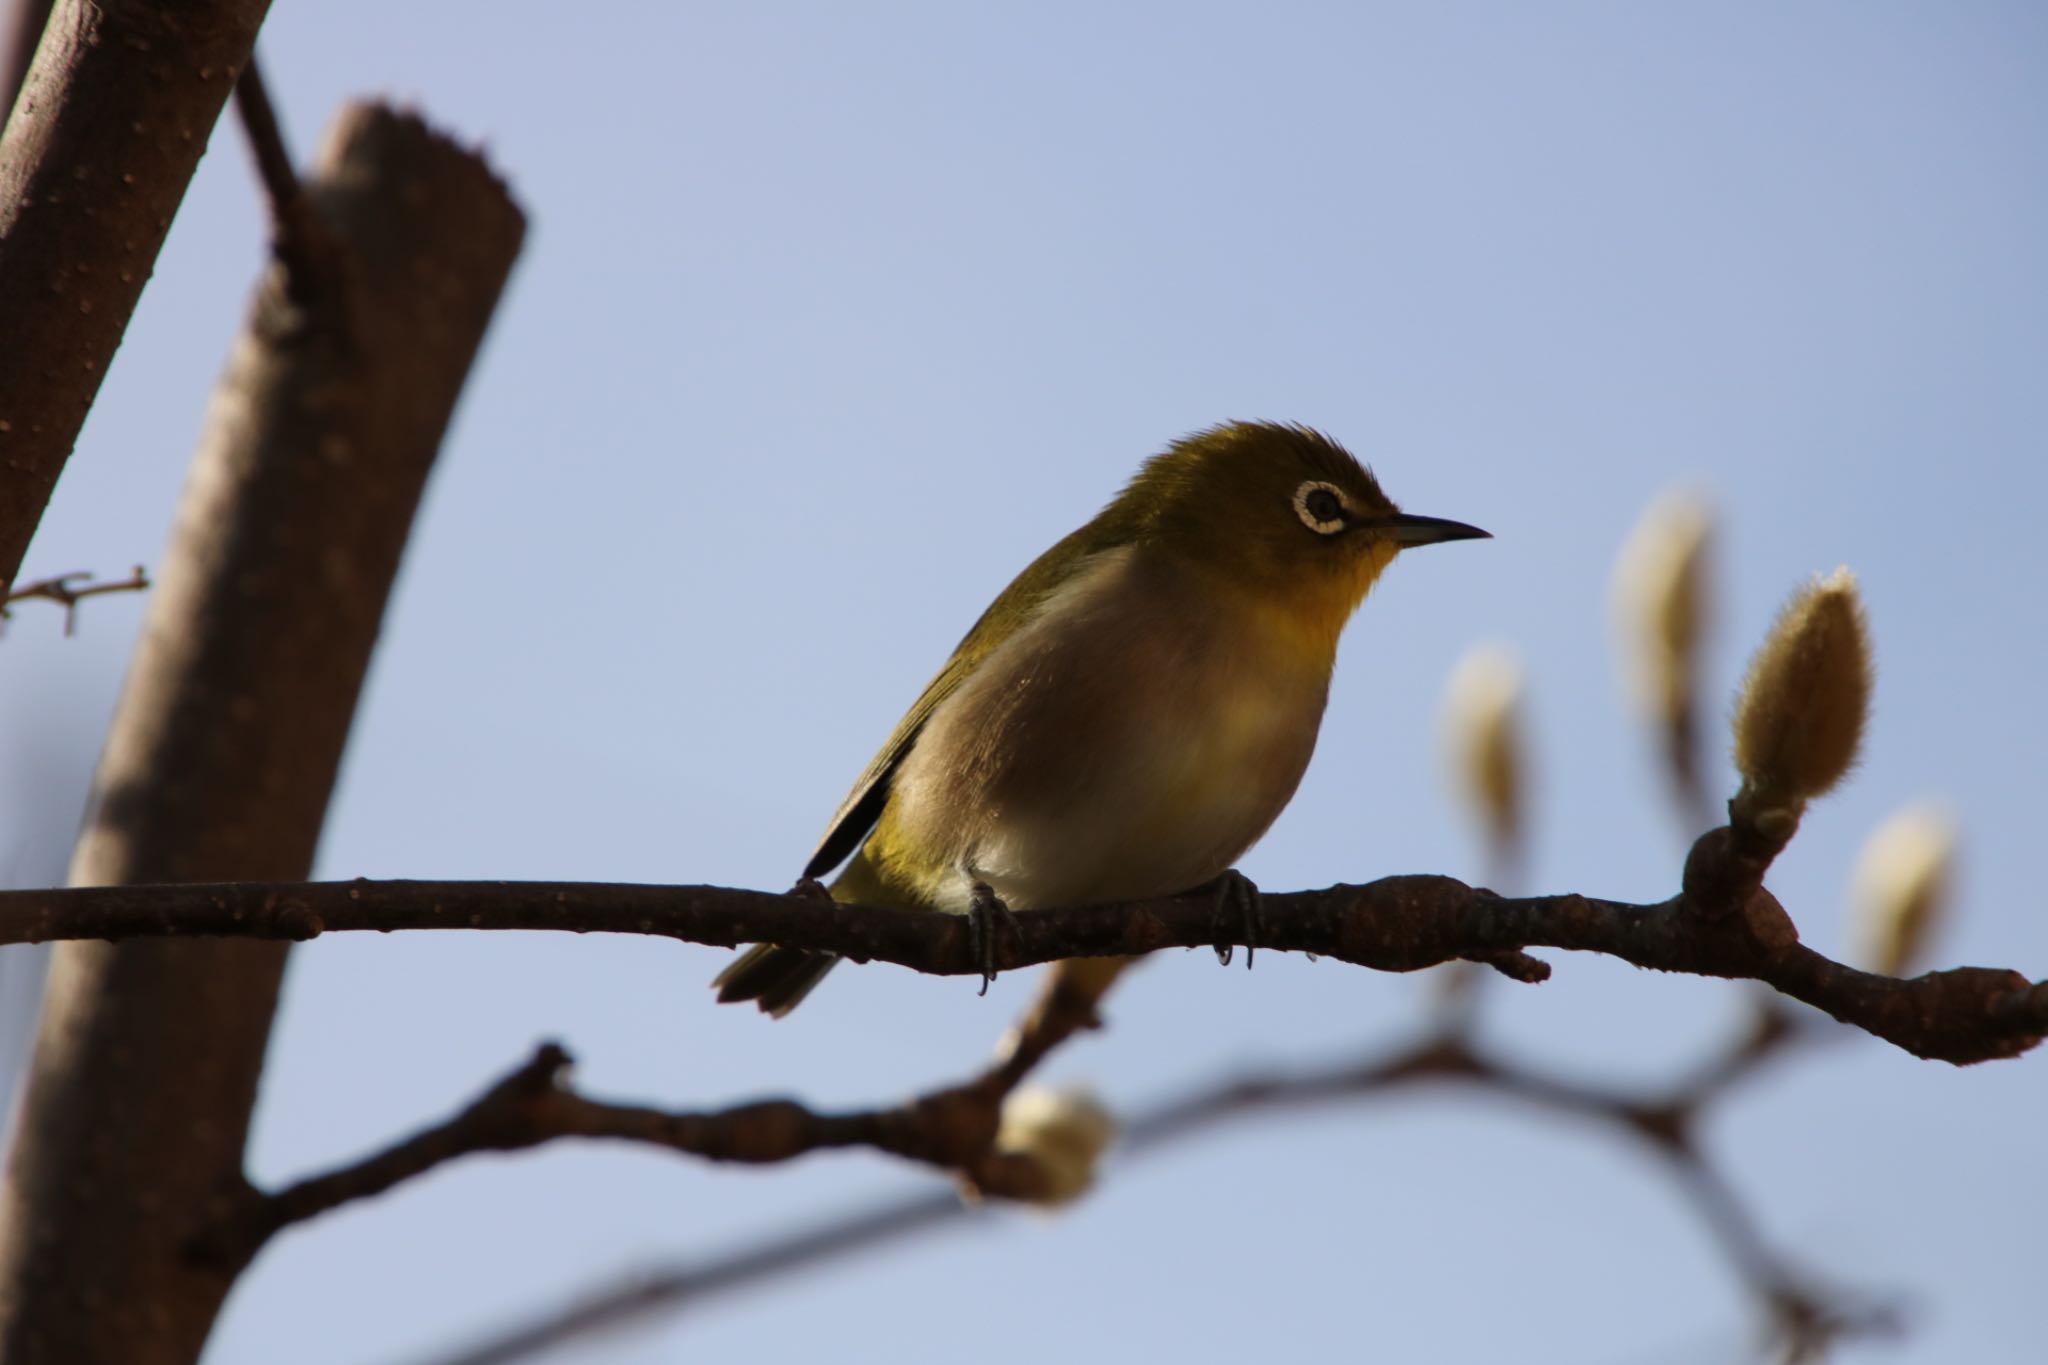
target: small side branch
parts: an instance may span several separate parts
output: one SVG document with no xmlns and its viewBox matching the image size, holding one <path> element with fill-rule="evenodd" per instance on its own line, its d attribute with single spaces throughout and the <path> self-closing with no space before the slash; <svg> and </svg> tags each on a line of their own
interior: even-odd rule
<svg viewBox="0 0 2048 1365">
<path fill-rule="evenodd" d="M 7 620 L 15 603 L 30 600 L 44 600 L 56 603 L 64 609 L 64 632 L 67 637 L 74 633 L 77 607 L 80 601 L 90 597 L 114 593 L 146 591 L 151 585 L 143 567 L 138 564 L 127 578 L 93 583 L 90 571 L 81 571 L 35 581 L 16 587 L 0 588 L 0 621 Z"/>
<path fill-rule="evenodd" d="M 959 1227 L 988 1215 L 991 1206 L 968 1203 L 945 1191 L 933 1191 L 841 1216 L 703 1263 L 645 1268 L 582 1294 L 570 1305 L 540 1312 L 449 1353 L 420 1359 L 419 1365 L 506 1365 L 543 1358 L 571 1359 L 554 1353 L 564 1346 L 676 1314 L 723 1294 L 833 1263 L 921 1233 Z"/>
<path fill-rule="evenodd" d="M 268 1193 L 246 1188 L 194 1243 L 195 1256 L 239 1270 L 279 1231 L 357 1200 L 373 1197 L 452 1160 L 477 1153 L 521 1151 L 565 1138 L 629 1141 L 723 1162 L 770 1165 L 820 1150 L 862 1147 L 953 1172 L 973 1194 L 1028 1199 L 1040 1195 L 1044 1174 L 1031 1157 L 994 1149 L 1003 1102 L 1033 1067 L 1080 1026 L 1062 1007 L 1041 1005 L 1023 1027 L 1030 1043 L 1012 1046 L 1001 1061 L 969 1083 L 934 1091 L 900 1106 L 838 1114 L 819 1113 L 794 1100 L 768 1099 L 712 1112 L 675 1112 L 596 1100 L 577 1093 L 568 1082 L 572 1057 L 551 1041 L 449 1118 L 360 1161 Z"/>
<path fill-rule="evenodd" d="M 269 207 L 272 226 L 272 253 L 285 270 L 287 292 L 294 301 L 305 303 L 315 288 L 337 268 L 338 256 L 330 234 L 312 209 L 297 174 L 259 64 L 253 55 L 237 81 L 234 97 L 237 112 L 250 144 Z"/>
<path fill-rule="evenodd" d="M 303 210 L 303 194 L 257 59 L 254 55 L 238 79 L 234 95 L 237 111 L 247 136 L 272 210 L 280 219 L 301 217 Z"/>
</svg>

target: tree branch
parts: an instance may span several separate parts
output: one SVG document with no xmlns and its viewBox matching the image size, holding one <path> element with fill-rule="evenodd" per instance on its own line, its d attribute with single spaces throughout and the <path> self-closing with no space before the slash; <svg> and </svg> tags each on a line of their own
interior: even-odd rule
<svg viewBox="0 0 2048 1365">
<path fill-rule="evenodd" d="M 72 864 L 72 880 L 88 884 L 306 876 L 388 595 L 429 469 L 523 234 L 523 217 L 485 164 L 409 115 L 352 105 L 339 120 L 304 190 L 350 267 L 309 293 L 268 272 L 217 392 L 137 655 L 97 773 L 94 807 Z M 243 1184 L 244 1144 L 285 959 L 275 942 L 68 943 L 54 955 L 37 1051 L 0 1201 L 0 1357 L 14 1365 L 186 1365 L 197 1359 L 233 1277 L 186 1255 L 190 1239 Z M 248 45 L 228 68 L 187 70 L 177 44 L 117 24 L 86 39 L 141 54 L 133 80 L 151 89 L 231 84 Z M 102 9 L 124 21 L 147 9 L 157 24 L 209 23 L 207 4 L 81 6 L 62 0 L 35 69 L 40 76 L 69 14 Z M 85 152 L 83 194 L 129 162 L 126 128 Z M 91 285 L 129 258 L 111 250 L 78 260 L 79 306 Z M 37 383 L 36 366 L 0 366 L 0 414 L 7 414 L 9 376 Z M 198 125 L 149 132 L 201 144 L 213 111 Z M 0 474 L 15 468 L 0 420 Z M 15 299 L 0 268 L 0 313 Z"/>
<path fill-rule="evenodd" d="M 0 583 L 13 579 L 147 279 L 213 126 L 250 51 L 269 0 L 57 0 L 0 138 L 0 322 L 10 363 L 0 366 Z M 23 35 L 34 21 L 25 6 L 20 21 Z"/>
<path fill-rule="evenodd" d="M 710 1113 L 676 1112 L 593 1100 L 576 1093 L 564 1083 L 572 1059 L 559 1045 L 548 1043 L 451 1117 L 367 1158 L 268 1194 L 256 1194 L 195 1244 L 197 1253 L 238 1268 L 278 1230 L 360 1199 L 371 1197 L 450 1161 L 475 1153 L 519 1151 L 569 1137 L 629 1141 L 725 1162 L 769 1165 L 828 1148 L 864 1147 L 970 1175 L 980 1168 L 996 1130 L 1000 1096 L 972 1085 L 937 1091 L 905 1106 L 837 1114 L 818 1113 L 792 1100 L 764 1100 Z M 998 1192 L 1006 1192 L 1007 1169 L 991 1166 Z"/>
<path fill-rule="evenodd" d="M 994 1149 L 1004 1101 L 1038 1063 L 1076 1032 L 1094 1023 L 1092 1003 L 1080 1005 L 1057 975 L 992 1066 L 967 1083 L 935 1090 L 900 1106 L 838 1114 L 821 1114 L 791 1099 L 763 1100 L 709 1113 L 675 1112 L 595 1100 L 576 1093 L 566 1081 L 573 1059 L 558 1043 L 543 1043 L 525 1063 L 495 1082 L 454 1115 L 364 1159 L 269 1193 L 246 1187 L 230 1199 L 225 1213 L 192 1242 L 194 1256 L 237 1272 L 280 1230 L 360 1199 L 372 1197 L 448 1162 L 474 1153 L 524 1150 L 564 1138 L 626 1140 L 725 1162 L 769 1165 L 824 1149 L 863 1147 L 953 1172 L 976 1195 L 1030 1199 L 1043 1193 L 1045 1174 L 1031 1157 Z"/>
<path fill-rule="evenodd" d="M 1769 1249 L 1750 1218 L 1688 1136 L 1699 1111 L 1794 1043 L 1827 1033 L 1797 1026 L 1776 1006 L 1765 1006 L 1748 1032 L 1712 1057 L 1695 1078 L 1664 1094 L 1631 1095 L 1549 1075 L 1478 1050 L 1461 1032 L 1426 1035 L 1411 1043 L 1315 1065 L 1210 1081 L 1131 1118 L 1113 1152 L 1124 1163 L 1260 1115 L 1387 1098 L 1426 1085 L 1460 1085 L 1618 1131 L 1653 1146 L 1735 1270 L 1764 1306 L 1786 1351 L 1793 1356 L 1843 1338 L 1884 1332 L 1896 1325 L 1885 1311 L 1843 1304 L 1818 1289 Z M 613 1284 L 432 1361 L 434 1365 L 513 1365 L 587 1335 L 693 1306 L 712 1295 L 872 1249 L 914 1234 L 975 1222 L 982 1208 L 945 1193 L 924 1193 L 843 1216 L 704 1263 L 643 1268 Z"/>
<path fill-rule="evenodd" d="M 1805 947 L 1778 901 L 1757 884 L 1762 868 L 1741 837 L 1725 827 L 1702 836 L 1688 862 L 1685 892 L 1662 903 L 1632 904 L 1574 895 L 1504 898 L 1442 876 L 1398 876 L 1363 885 L 1264 896 L 1257 948 L 1312 953 L 1380 970 L 1409 971 L 1458 960 L 1485 960 L 1536 946 L 1598 952 L 1654 970 L 1759 981 L 1919 1056 L 1962 1064 L 2023 1054 L 2048 1034 L 2048 988 L 2010 970 L 1962 967 L 1901 981 L 1860 971 Z M 572 883 L 358 881 L 347 883 L 242 883 L 0 892 L 0 943 L 202 935 L 300 941 L 333 931 L 473 929 L 638 933 L 718 946 L 770 941 L 947 976 L 980 973 L 961 917 L 832 903 L 814 898 L 718 887 Z M 997 930 L 993 963 L 1004 970 L 1067 958 L 1140 955 L 1166 948 L 1243 945 L 1245 926 L 1216 917 L 1210 897 L 1195 896 L 1122 905 L 1028 912 Z"/>
<path fill-rule="evenodd" d="M 74 631 L 77 603 L 89 597 L 116 593 L 145 591 L 151 586 L 145 570 L 138 564 L 127 578 L 94 583 L 90 571 L 78 571 L 13 587 L 0 585 L 0 623 L 11 615 L 10 608 L 18 602 L 29 600 L 46 600 L 59 604 L 64 609 L 64 634 L 69 637 Z"/>
<path fill-rule="evenodd" d="M 235 88 L 235 104 L 263 186 L 271 220 L 272 255 L 283 269 L 284 288 L 296 304 L 311 305 L 316 290 L 325 290 L 324 300 L 334 312 L 333 324 L 346 329 L 354 325 L 343 310 L 347 296 L 343 287 L 349 266 L 339 241 L 314 209 L 297 174 L 258 61 L 253 53 Z"/>
<path fill-rule="evenodd" d="M 9 17 L 5 22 L 7 34 L 5 45 L 0 47 L 0 126 L 4 126 L 10 111 L 23 85 L 32 59 L 46 26 L 52 7 L 52 0 L 16 0 Z"/>
<path fill-rule="evenodd" d="M 246 133 L 271 212 L 279 220 L 303 217 L 306 211 L 305 199 L 257 58 L 253 52 L 237 83 L 234 94 L 237 112 Z"/>
<path fill-rule="evenodd" d="M 638 1271 L 578 1296 L 573 1303 L 515 1323 L 452 1353 L 434 1356 L 421 1365 L 505 1365 L 532 1360 L 575 1341 L 695 1307 L 705 1299 L 875 1249 L 918 1233 L 987 1223 L 992 1206 L 968 1203 L 948 1191 L 925 1192 L 844 1215 L 701 1264 L 661 1265 Z"/>
</svg>

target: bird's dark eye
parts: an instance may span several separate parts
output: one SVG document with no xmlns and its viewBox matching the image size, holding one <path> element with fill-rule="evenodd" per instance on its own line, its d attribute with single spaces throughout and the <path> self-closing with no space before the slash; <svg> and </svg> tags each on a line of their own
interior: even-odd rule
<svg viewBox="0 0 2048 1365">
<path fill-rule="evenodd" d="M 1342 494 L 1335 486 L 1319 481 L 1304 482 L 1296 491 L 1293 500 L 1294 509 L 1305 526 L 1321 535 L 1332 535 L 1344 529 L 1346 508 Z"/>
</svg>

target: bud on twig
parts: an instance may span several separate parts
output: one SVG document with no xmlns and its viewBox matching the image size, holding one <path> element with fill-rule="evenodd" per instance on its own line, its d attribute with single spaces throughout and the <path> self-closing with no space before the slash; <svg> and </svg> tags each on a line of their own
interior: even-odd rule
<svg viewBox="0 0 2048 1365">
<path fill-rule="evenodd" d="M 1056 1089 L 1034 1086 L 1012 1093 L 1003 1104 L 995 1148 L 999 1153 L 1027 1157 L 1036 1163 L 1045 1177 L 1033 1200 L 1050 1208 L 1073 1202 L 1092 1185 L 1096 1160 L 1117 1134 L 1115 1119 L 1092 1093 L 1082 1088 Z"/>
<path fill-rule="evenodd" d="M 1669 491 L 1651 504 L 1624 545 L 1613 573 L 1613 607 L 1629 690 L 1647 717 L 1663 731 L 1674 780 L 1688 803 L 1701 803 L 1696 751 L 1701 644 L 1710 610 L 1706 564 L 1714 514 L 1703 494 Z"/>
<path fill-rule="evenodd" d="M 1444 709 L 1444 731 L 1453 780 L 1480 822 L 1497 864 L 1508 865 L 1522 835 L 1526 773 L 1520 718 L 1522 671 L 1514 652 L 1504 645 L 1476 645 L 1461 658 L 1448 683 Z"/>
<path fill-rule="evenodd" d="M 1922 802 L 1899 811 L 1874 831 L 1859 856 L 1851 881 L 1851 900 L 1861 946 L 1857 957 L 1872 970 L 1890 976 L 1904 976 L 1917 965 L 1947 910 L 1956 842 L 1955 823 L 1941 808 Z"/>
<path fill-rule="evenodd" d="M 1765 812 L 1782 811 L 1795 820 L 1805 802 L 1832 789 L 1856 761 L 1873 680 L 1868 630 L 1855 578 L 1845 567 L 1801 590 L 1785 607 L 1751 664 L 1738 701 L 1734 721 L 1735 761 L 1745 783 L 1731 809 L 1738 820 L 1752 821 Z"/>
</svg>

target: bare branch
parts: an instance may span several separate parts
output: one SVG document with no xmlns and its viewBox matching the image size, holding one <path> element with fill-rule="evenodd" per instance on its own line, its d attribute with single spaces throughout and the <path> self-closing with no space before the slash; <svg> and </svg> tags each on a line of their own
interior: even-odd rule
<svg viewBox="0 0 2048 1365">
<path fill-rule="evenodd" d="M 705 1263 L 650 1267 L 578 1296 L 573 1303 L 523 1321 L 423 1365 L 514 1365 L 590 1336 L 680 1312 L 712 1296 L 820 1266 L 921 1233 L 988 1223 L 992 1206 L 969 1203 L 948 1191 L 919 1194 L 848 1214 Z"/>
<path fill-rule="evenodd" d="M 450 1118 L 361 1161 L 289 1186 L 273 1194 L 257 1194 L 197 1244 L 200 1253 L 239 1267 L 277 1230 L 391 1188 L 451 1160 L 481 1152 L 518 1151 L 566 1138 L 624 1140 L 726 1162 L 761 1164 L 781 1162 L 821 1149 L 865 1147 L 947 1169 L 971 1172 L 989 1152 L 1001 1096 L 972 1085 L 933 1093 L 906 1106 L 824 1115 L 791 1100 L 767 1100 L 707 1113 L 674 1112 L 591 1100 L 570 1090 L 563 1079 L 572 1059 L 562 1048 L 550 1042 Z"/>
<path fill-rule="evenodd" d="M 306 304 L 315 290 L 325 288 L 332 306 L 338 309 L 345 298 L 334 276 L 344 268 L 342 255 L 333 234 L 314 211 L 298 177 L 260 67 L 254 55 L 236 84 L 235 101 L 265 192 L 271 218 L 273 255 L 284 268 L 286 293 L 297 303 Z M 346 328 L 349 319 L 338 315 L 332 322 Z"/>
<path fill-rule="evenodd" d="M 176 5 L 56 0 L 0 138 L 0 302 L 10 363 L 0 367 L 0 581 L 12 579 L 126 327 L 214 124 L 250 52 L 269 0 L 194 0 Z"/>
<path fill-rule="evenodd" d="M 257 1193 L 196 1245 L 200 1253 L 239 1267 L 278 1230 L 387 1190 L 452 1160 L 480 1152 L 517 1152 L 566 1138 L 604 1138 L 744 1164 L 770 1164 L 819 1150 L 860 1146 L 970 1175 L 979 1169 L 993 1141 L 1001 1096 L 973 1085 L 938 1091 L 900 1107 L 820 1114 L 791 1099 L 770 1099 L 701 1114 L 592 1100 L 564 1085 L 570 1057 L 557 1043 L 545 1045 L 450 1118 L 371 1156 L 272 1193 Z M 1009 1172 L 1000 1168 L 990 1193 L 1011 1193 L 1000 1182 Z"/>
<path fill-rule="evenodd" d="M 1655 1148 L 1727 1257 L 1770 1314 L 1780 1341 L 1790 1351 L 1892 1328 L 1888 1313 L 1841 1304 L 1775 1255 L 1688 1136 L 1692 1110 L 1714 1096 L 1685 1087 L 1664 1098 L 1628 1095 L 1544 1074 L 1483 1053 L 1461 1037 L 1434 1034 L 1404 1046 L 1316 1066 L 1212 1081 L 1131 1119 L 1115 1152 L 1119 1162 L 1137 1159 L 1240 1121 L 1275 1112 L 1388 1098 L 1426 1084 L 1461 1085 L 1535 1106 L 1563 1117 L 1614 1128 Z M 819 1265 L 923 1232 L 967 1225 L 984 1211 L 949 1194 L 923 1194 L 849 1214 L 705 1263 L 643 1268 L 609 1287 L 578 1295 L 573 1303 L 433 1360 L 432 1365 L 513 1365 L 592 1333 L 679 1311 L 718 1293 Z M 1703 1068 L 1718 1096 L 1792 1042 L 1818 1037 L 1814 1030 L 1758 1025 L 1734 1041 Z"/>
<path fill-rule="evenodd" d="M 57 603 L 64 608 L 64 632 L 67 637 L 74 633 L 77 604 L 84 598 L 113 593 L 146 591 L 151 585 L 143 567 L 137 565 L 128 578 L 97 583 L 89 582 L 93 575 L 88 571 L 80 571 L 31 582 L 19 587 L 0 587 L 0 621 L 7 619 L 14 604 L 28 600 L 45 600 Z"/>
<path fill-rule="evenodd" d="M 235 91 L 236 108 L 249 142 L 273 214 L 280 220 L 304 216 L 304 196 L 256 55 L 252 54 L 249 63 L 238 80 Z"/>
<path fill-rule="evenodd" d="M 1685 892 L 1659 904 L 1634 904 L 1570 895 L 1507 899 L 1442 876 L 1399 876 L 1365 884 L 1263 897 L 1258 948 L 1311 953 L 1381 970 L 1409 971 L 1458 960 L 1486 960 L 1536 946 L 1598 952 L 1654 970 L 1759 981 L 1917 1055 L 1961 1064 L 2020 1055 L 2048 1035 L 2048 985 L 2003 969 L 1959 968 L 1902 980 L 1865 973 L 1805 947 L 1778 901 L 1758 885 L 1761 855 L 1726 827 L 1703 835 L 1688 861 Z M 718 946 L 770 941 L 947 976 L 980 973 L 962 917 L 824 902 L 810 897 L 713 887 L 551 883 L 358 881 L 347 883 L 242 883 L 0 892 L 0 943 L 203 935 L 301 941 L 330 931 L 476 929 L 638 933 Z M 1216 918 L 1210 897 L 1195 896 L 1112 906 L 1033 911 L 998 929 L 992 955 L 1001 970 L 1068 958 L 1140 955 L 1166 948 L 1242 945 L 1246 930 Z"/>
<path fill-rule="evenodd" d="M 485 163 L 407 114 L 352 105 L 338 122 L 307 191 L 351 263 L 331 310 L 303 304 L 274 270 L 258 292 L 215 399 L 143 639 L 97 774 L 95 804 L 71 867 L 74 881 L 95 884 L 249 875 L 306 876 L 372 648 L 423 484 L 523 233 L 523 218 Z M 285 960 L 281 944 L 217 942 L 68 943 L 54 955 L 42 1029 L 0 1204 L 0 1355 L 12 1365 L 187 1365 L 198 1356 L 232 1277 L 185 1254 L 189 1241 L 243 1181 L 244 1142 Z M 14 246 L 0 200 L 0 299 L 43 298 L 53 279 L 78 289 L 66 306 L 117 301 L 95 285 L 132 258 L 102 241 L 125 217 L 91 200 L 93 186 L 132 164 L 143 134 L 200 145 L 248 52 L 246 33 L 233 63 L 167 79 L 190 59 L 170 36 L 123 25 L 216 24 L 219 4 L 88 6 L 61 0 L 27 100 L 61 35 L 129 52 L 137 88 L 217 86 L 204 120 L 166 129 L 122 126 L 77 154 L 87 218 L 76 263 L 15 293 L 6 272 Z M 0 367 L 0 413 L 10 414 L 9 377 L 41 385 L 40 363 Z M 0 485 L 17 467 L 0 420 Z M 39 427 L 27 455 L 67 450 Z M 134 103 L 125 90 L 102 94 L 117 111 Z M 40 394 L 20 410 L 33 420 L 49 401 Z M 0 488 L 0 512 L 14 511 L 12 486 Z M 39 356 L 32 327 L 19 353 Z"/>
<path fill-rule="evenodd" d="M 52 0 L 16 0 L 10 18 L 6 21 L 7 37 L 5 46 L 0 48 L 0 126 L 4 124 L 24 82 L 31 61 L 45 29 L 52 6 Z"/>
<path fill-rule="evenodd" d="M 382 1192 L 466 1154 L 523 1150 L 568 1137 L 631 1141 L 724 1162 L 768 1165 L 824 1149 L 864 1147 L 953 1172 L 976 1195 L 1029 1199 L 1041 1194 L 1045 1176 L 1032 1157 L 994 1150 L 1004 1100 L 1042 1059 L 1082 1027 L 1093 1025 L 1092 996 L 1084 1001 L 1056 975 L 996 1064 L 968 1083 L 936 1090 L 897 1107 L 823 1115 L 793 1100 L 769 1099 L 709 1113 L 672 1112 L 594 1100 L 576 1093 L 566 1081 L 573 1059 L 558 1043 L 543 1043 L 529 1060 L 494 1083 L 456 1114 L 357 1162 L 269 1194 L 244 1187 L 221 1218 L 193 1241 L 194 1255 L 235 1272 L 279 1230 Z"/>
</svg>

